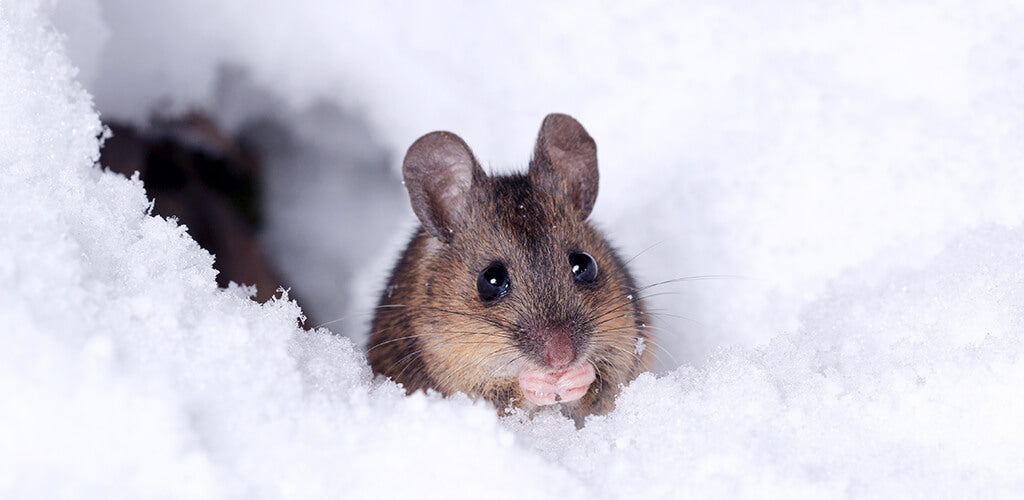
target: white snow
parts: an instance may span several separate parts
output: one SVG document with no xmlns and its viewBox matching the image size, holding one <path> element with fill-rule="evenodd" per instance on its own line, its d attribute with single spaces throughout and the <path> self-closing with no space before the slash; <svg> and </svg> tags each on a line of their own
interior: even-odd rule
<svg viewBox="0 0 1024 500">
<path fill-rule="evenodd" d="M 477 496 L 482 497 L 1015 497 L 1024 492 L 1024 362 L 1024 313 L 1023 94 L 1024 8 L 999 2 L 716 4 L 628 6 L 602 14 L 583 4 L 518 4 L 515 13 L 471 3 L 432 5 L 222 2 L 18 2 L 0 4 L 0 346 L 0 498 Z M 96 110 L 142 123 L 151 108 L 205 105 L 230 129 L 272 113 L 292 129 L 293 142 L 273 147 L 271 176 L 288 182 L 270 197 L 274 221 L 267 236 L 286 270 L 327 294 L 330 279 L 346 275 L 343 304 L 319 298 L 320 314 L 371 302 L 409 220 L 400 190 L 346 188 L 347 176 L 383 157 L 393 166 L 415 136 L 437 128 L 453 129 L 496 166 L 524 165 L 540 117 L 558 109 L 578 116 L 601 145 L 602 187 L 595 216 L 630 257 L 657 243 L 634 262 L 643 282 L 695 275 L 737 275 L 740 279 L 696 280 L 676 285 L 653 304 L 669 313 L 653 325 L 667 373 L 644 375 L 623 392 L 615 411 L 580 428 L 554 413 L 498 418 L 489 407 L 460 398 L 406 397 L 393 384 L 373 381 L 359 348 L 346 338 L 297 328 L 301 311 L 285 298 L 260 307 L 243 287 L 217 290 L 211 259 L 175 222 L 149 216 L 143 185 L 96 168 L 102 131 Z M 380 217 L 364 228 L 336 222 L 350 209 Z M 356 140 L 333 133 L 351 129 L 350 116 L 365 117 L 370 131 Z M 288 264 L 289 242 L 304 231 L 310 237 Z M 295 266 L 301 257 L 326 266 L 319 274 Z M 332 189 L 351 189 L 351 200 L 329 199 Z M 352 260 L 331 268 L 330 251 Z M 343 151 L 350 165 L 331 169 Z"/>
<path fill-rule="evenodd" d="M 646 344 L 644 338 L 637 338 L 634 349 L 634 353 L 639 357 L 646 349 Z"/>
</svg>

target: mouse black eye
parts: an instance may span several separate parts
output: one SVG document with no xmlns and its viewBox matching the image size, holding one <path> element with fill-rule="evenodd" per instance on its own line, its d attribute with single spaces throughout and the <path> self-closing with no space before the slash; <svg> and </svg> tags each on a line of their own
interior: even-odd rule
<svg viewBox="0 0 1024 500">
<path fill-rule="evenodd" d="M 477 282 L 477 289 L 481 300 L 485 302 L 491 302 L 503 296 L 509 290 L 510 281 L 507 269 L 502 263 L 496 262 L 491 264 L 479 274 Z"/>
<path fill-rule="evenodd" d="M 572 273 L 575 280 L 586 283 L 591 283 L 595 281 L 598 271 L 597 264 L 591 256 L 584 252 L 578 252 L 569 254 L 569 262 Z"/>
</svg>

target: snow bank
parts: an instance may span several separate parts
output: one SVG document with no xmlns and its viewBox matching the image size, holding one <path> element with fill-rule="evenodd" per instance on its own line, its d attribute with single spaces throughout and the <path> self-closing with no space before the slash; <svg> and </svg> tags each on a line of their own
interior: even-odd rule
<svg viewBox="0 0 1024 500">
<path fill-rule="evenodd" d="M 1008 63 L 1020 40 L 1012 13 L 987 5 L 921 17 L 914 7 L 892 19 L 858 3 L 823 25 L 753 9 L 739 17 L 756 26 L 759 14 L 786 27 L 767 46 L 799 45 L 816 32 L 827 50 L 841 39 L 830 31 L 865 19 L 887 27 L 873 41 L 916 26 L 924 37 L 961 33 L 969 41 L 965 64 L 920 96 L 917 85 L 885 76 L 908 63 L 927 78 L 947 75 L 947 59 L 900 55 L 832 60 L 810 52 L 762 83 L 743 79 L 742 64 L 687 81 L 696 86 L 724 86 L 706 108 L 684 99 L 709 118 L 724 109 L 724 121 L 692 128 L 695 118 L 678 110 L 636 115 L 678 119 L 679 143 L 662 152 L 666 132 L 648 135 L 651 120 L 630 120 L 628 102 L 617 113 L 579 112 L 608 146 L 606 185 L 607 221 L 629 237 L 688 211 L 649 212 L 699 202 L 707 212 L 678 218 L 650 267 L 666 261 L 676 273 L 729 247 L 720 264 L 753 259 L 742 271 L 768 271 L 773 258 L 780 266 L 767 285 L 744 281 L 751 294 L 713 306 L 710 315 L 743 315 L 732 338 L 771 338 L 760 348 L 733 346 L 659 377 L 646 374 L 625 390 L 614 413 L 589 420 L 581 431 L 556 414 L 498 419 L 490 408 L 460 398 L 404 397 L 393 384 L 372 382 L 361 352 L 346 338 L 298 329 L 299 310 L 285 299 L 258 306 L 243 288 L 217 290 L 210 257 L 173 222 L 148 216 L 143 186 L 94 167 L 102 131 L 88 94 L 80 86 L 43 6 L 27 1 L 0 5 L 0 265 L 0 472 L 0 497 L 335 497 L 422 496 L 591 497 L 1018 496 L 1024 489 L 1023 385 L 1024 233 L 1010 198 L 1018 186 L 1019 124 L 1019 68 Z M 723 35 L 714 30 L 739 13 L 710 9 L 688 12 L 675 36 L 697 38 L 697 53 L 758 35 L 739 22 Z M 827 96 L 830 85 L 813 85 L 821 64 L 845 86 L 837 109 L 822 105 L 810 113 L 790 112 Z M 529 129 L 508 145 L 510 160 L 527 151 L 535 117 L 510 119 L 507 130 Z M 485 127 L 465 126 L 470 142 L 505 157 Z M 419 112 L 392 137 L 435 127 Z M 564 7 L 537 22 L 558 26 L 576 13 Z M 302 90 L 299 72 L 278 86 L 282 95 Z M 722 104 L 738 88 L 756 93 L 734 107 Z M 628 227 L 634 210 L 644 210 L 652 226 Z M 448 18 L 433 11 L 409 13 L 442 25 Z M 730 148 L 723 130 L 749 131 Z M 400 116 L 383 105 L 375 121 Z M 667 89 L 641 87 L 637 100 Z M 200 21 L 217 25 L 220 6 Z M 380 29 L 402 32 L 401 19 Z M 632 164 L 662 165 L 623 173 Z M 679 165 L 716 166 L 696 173 Z M 406 62 L 429 65 L 431 54 Z M 562 67 L 544 77 L 557 84 Z M 313 27 L 335 26 L 323 15 Z M 619 46 L 607 41 L 610 62 Z M 830 173 L 810 176 L 815 165 Z M 631 76 L 647 69 L 625 66 Z"/>
</svg>

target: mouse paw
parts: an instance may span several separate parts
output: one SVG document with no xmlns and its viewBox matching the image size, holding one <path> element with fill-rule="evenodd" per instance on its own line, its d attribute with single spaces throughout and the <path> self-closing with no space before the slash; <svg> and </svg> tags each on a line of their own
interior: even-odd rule
<svg viewBox="0 0 1024 500">
<path fill-rule="evenodd" d="M 592 382 L 597 378 L 593 367 L 590 363 L 584 362 L 566 370 L 560 371 L 553 371 L 533 366 L 529 366 L 523 369 L 519 376 L 519 384 L 525 399 L 536 405 L 541 406 L 575 401 L 583 397 Z"/>
</svg>

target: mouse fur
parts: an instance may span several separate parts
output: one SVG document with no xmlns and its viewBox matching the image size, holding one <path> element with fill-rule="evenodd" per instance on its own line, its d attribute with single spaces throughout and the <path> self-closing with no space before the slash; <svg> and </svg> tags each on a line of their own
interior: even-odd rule
<svg viewBox="0 0 1024 500">
<path fill-rule="evenodd" d="M 596 199 L 598 184 L 596 144 L 579 123 L 569 115 L 552 114 L 544 119 L 527 173 L 487 176 L 464 141 L 448 131 L 424 135 L 410 147 L 403 165 L 403 175 L 413 209 L 421 223 L 394 268 L 375 312 L 367 353 L 373 371 L 403 385 L 407 391 L 434 390 L 447 396 L 459 392 L 491 401 L 501 411 L 510 408 L 536 409 L 553 398 L 563 412 L 575 418 L 611 411 L 618 389 L 649 368 L 648 320 L 633 278 L 621 258 L 601 233 L 587 220 Z M 528 374 L 561 384 L 560 374 L 592 374 L 593 381 L 576 392 L 587 391 L 570 402 L 559 399 L 560 389 L 524 394 Z M 493 265 L 505 270 L 504 292 L 496 300 L 484 300 L 479 287 L 480 274 Z M 570 257 L 584 252 L 593 259 L 597 274 L 591 283 L 579 280 L 570 264 Z"/>
</svg>

